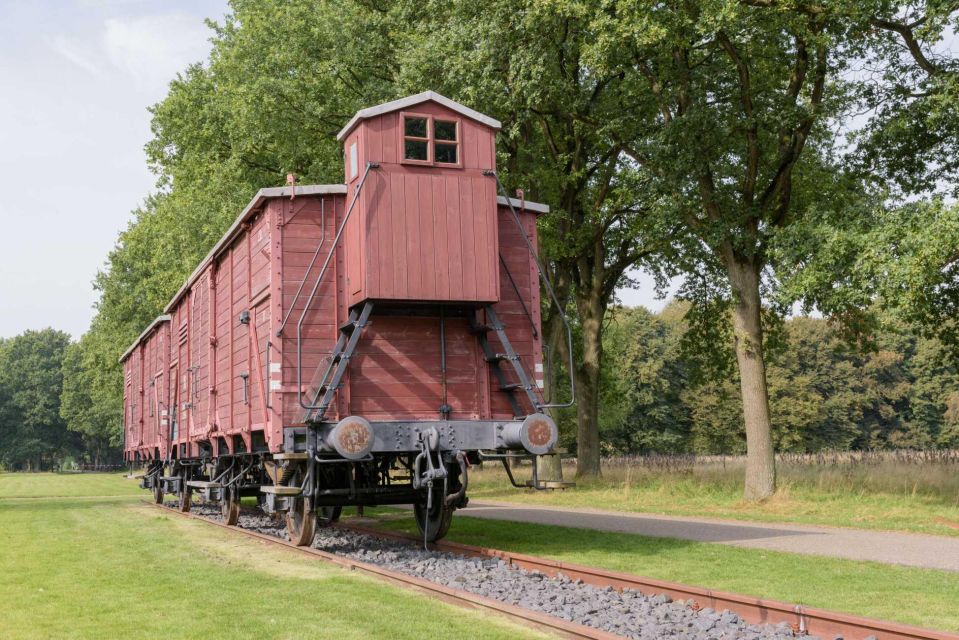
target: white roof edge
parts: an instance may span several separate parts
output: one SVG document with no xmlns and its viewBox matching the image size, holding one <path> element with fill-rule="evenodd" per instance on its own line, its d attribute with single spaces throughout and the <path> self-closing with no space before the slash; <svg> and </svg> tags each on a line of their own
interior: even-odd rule
<svg viewBox="0 0 959 640">
<path fill-rule="evenodd" d="M 171 320 L 171 316 L 165 314 L 157 317 L 151 323 L 137 338 L 119 359 L 121 363 L 126 360 L 133 351 L 152 330 L 160 324 Z"/>
<path fill-rule="evenodd" d="M 503 196 L 497 196 L 497 203 L 502 206 L 507 206 L 510 204 L 517 208 L 523 208 L 526 210 L 544 214 L 550 212 L 550 207 L 545 204 L 513 198 L 508 199 Z"/>
<path fill-rule="evenodd" d="M 231 242 L 240 226 L 249 216 L 251 212 L 259 207 L 265 199 L 279 197 L 288 197 L 293 194 L 289 186 L 261 188 L 238 216 L 226 232 L 194 270 L 164 309 L 164 313 L 169 313 L 191 285 L 214 258 Z M 348 187 L 344 184 L 331 184 L 329 185 L 305 185 L 293 187 L 296 196 L 323 195 L 345 195 Z"/>
<path fill-rule="evenodd" d="M 501 122 L 491 117 L 487 116 L 433 91 L 425 91 L 420 93 L 360 110 L 352 118 L 340 131 L 337 135 L 337 140 L 342 141 L 350 131 L 359 121 L 415 105 L 431 100 L 463 115 L 495 129 L 501 129 Z"/>
</svg>

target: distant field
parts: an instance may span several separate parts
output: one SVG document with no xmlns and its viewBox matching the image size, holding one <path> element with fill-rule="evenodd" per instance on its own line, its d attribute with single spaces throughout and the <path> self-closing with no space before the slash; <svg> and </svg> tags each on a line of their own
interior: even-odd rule
<svg viewBox="0 0 959 640">
<path fill-rule="evenodd" d="M 954 605 L 959 601 L 959 573 L 836 559 L 663 538 L 658 538 L 552 526 L 524 524 L 455 516 L 448 539 L 475 545 L 502 549 L 720 590 L 733 592 L 954 632 L 959 632 L 959 613 Z M 415 526 L 407 513 L 399 514 L 385 509 L 374 512 L 384 519 L 379 526 L 414 534 Z"/>
<path fill-rule="evenodd" d="M 1 474 L 0 487 L 0 639 L 91 638 L 406 638 L 417 640 L 428 637 L 473 638 L 530 638 L 543 636 L 483 614 L 462 610 L 281 549 L 276 549 L 199 522 L 164 513 L 130 498 L 136 483 L 114 475 Z"/>
<path fill-rule="evenodd" d="M 743 464 L 741 459 L 666 457 L 615 459 L 604 463 L 602 478 L 579 482 L 574 490 L 543 492 L 513 489 L 500 465 L 488 463 L 470 474 L 470 497 L 523 503 L 592 508 L 675 515 L 692 515 L 769 522 L 793 522 L 875 529 L 909 531 L 959 537 L 959 452 L 906 453 L 893 452 L 885 454 L 838 454 L 834 456 L 786 457 L 778 463 L 779 489 L 773 498 L 760 504 L 742 502 Z M 567 479 L 574 478 L 575 467 L 567 462 L 563 471 Z M 529 466 L 518 468 L 518 475 L 528 478 Z"/>
</svg>

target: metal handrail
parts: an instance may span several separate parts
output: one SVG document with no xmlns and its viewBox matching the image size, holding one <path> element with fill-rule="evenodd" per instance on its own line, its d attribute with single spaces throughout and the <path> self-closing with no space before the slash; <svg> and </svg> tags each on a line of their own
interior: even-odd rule
<svg viewBox="0 0 959 640">
<path fill-rule="evenodd" d="M 314 409 L 318 407 L 312 405 L 306 405 L 303 401 L 302 374 L 302 331 L 303 323 L 318 290 L 326 271 L 344 231 L 347 223 L 356 204 L 371 169 L 380 167 L 379 163 L 373 162 L 367 162 L 362 178 L 358 184 L 352 200 L 334 238 L 330 249 L 308 298 L 297 324 L 296 340 L 297 344 L 297 399 L 299 404 L 305 408 Z M 284 329 L 285 321 L 278 331 L 278 335 Z M 291 312 L 295 302 L 290 308 Z M 308 272 L 304 277 L 308 277 Z"/>
<path fill-rule="evenodd" d="M 325 229 L 326 225 L 325 206 L 325 198 L 321 198 L 321 239 L 317 247 L 305 272 L 304 278 L 299 285 L 292 301 L 276 333 L 277 337 L 280 336 L 292 312 L 306 282 L 312 270 L 326 239 L 326 234 Z M 334 206 L 334 216 L 335 214 L 335 204 Z"/>
<path fill-rule="evenodd" d="M 547 276 L 541 261 L 524 229 L 510 198 L 497 174 L 494 170 L 485 170 L 482 175 L 494 177 L 499 189 L 503 196 L 515 222 L 537 267 L 540 276 L 558 312 L 567 334 L 568 358 L 568 366 L 571 400 L 566 403 L 552 403 L 542 405 L 538 408 L 567 408 L 575 405 L 575 384 L 572 331 L 560 302 Z"/>
</svg>

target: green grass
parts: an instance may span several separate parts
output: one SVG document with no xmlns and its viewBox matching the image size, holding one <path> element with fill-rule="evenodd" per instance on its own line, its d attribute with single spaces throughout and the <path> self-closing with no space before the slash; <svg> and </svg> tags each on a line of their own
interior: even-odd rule
<svg viewBox="0 0 959 640">
<path fill-rule="evenodd" d="M 139 488 L 137 480 L 127 479 L 123 473 L 0 473 L 0 499 L 9 498 L 62 498 L 147 497 L 146 492 Z"/>
<path fill-rule="evenodd" d="M 112 475 L 57 476 L 4 474 L 0 479 L 0 575 L 0 638 L 290 638 L 313 637 L 358 638 L 380 637 L 421 639 L 442 630 L 445 637 L 509 638 L 542 636 L 489 616 L 459 609 L 285 550 L 173 514 L 164 514 L 129 497 L 135 483 Z"/>
<path fill-rule="evenodd" d="M 676 515 L 699 516 L 767 522 L 791 522 L 872 529 L 907 531 L 959 537 L 959 464 L 909 464 L 892 461 L 873 464 L 842 465 L 779 464 L 779 490 L 773 498 L 761 503 L 747 503 L 742 500 L 742 466 L 734 462 L 724 465 L 714 462 L 690 464 L 679 468 L 649 468 L 637 463 L 606 465 L 600 479 L 579 480 L 575 489 L 547 492 L 514 489 L 509 483 L 501 466 L 489 465 L 470 473 L 470 494 L 472 498 L 532 504 Z M 565 477 L 572 478 L 575 469 L 568 465 L 564 470 Z M 527 467 L 517 473 L 529 477 Z"/>
<path fill-rule="evenodd" d="M 959 599 L 959 573 L 948 572 L 732 547 L 723 545 L 560 527 L 458 517 L 454 521 L 448 539 L 468 544 L 501 549 L 714 589 L 733 592 L 949 631 L 959 631 L 959 612 L 954 605 Z M 377 526 L 392 530 L 414 533 L 414 526 L 406 513 L 400 517 L 390 514 Z"/>
</svg>

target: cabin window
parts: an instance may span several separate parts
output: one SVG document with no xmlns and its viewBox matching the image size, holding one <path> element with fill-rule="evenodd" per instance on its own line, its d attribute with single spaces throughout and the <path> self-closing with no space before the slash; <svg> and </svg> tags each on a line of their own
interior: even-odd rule
<svg viewBox="0 0 959 640">
<path fill-rule="evenodd" d="M 434 120 L 434 159 L 436 163 L 447 164 L 458 164 L 458 127 L 456 121 Z"/>
<path fill-rule="evenodd" d="M 350 172 L 350 179 L 357 177 L 358 172 L 357 143 L 353 142 L 350 146 L 349 154 Z"/>
<path fill-rule="evenodd" d="M 459 119 L 444 119 L 422 114 L 402 114 L 403 127 L 402 132 L 403 161 L 416 164 L 460 166 L 459 141 Z"/>
<path fill-rule="evenodd" d="M 429 118 L 417 116 L 404 116 L 404 159 L 415 161 L 429 162 Z"/>
</svg>

